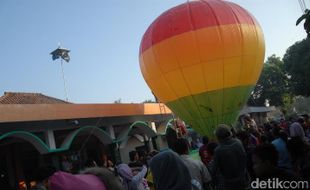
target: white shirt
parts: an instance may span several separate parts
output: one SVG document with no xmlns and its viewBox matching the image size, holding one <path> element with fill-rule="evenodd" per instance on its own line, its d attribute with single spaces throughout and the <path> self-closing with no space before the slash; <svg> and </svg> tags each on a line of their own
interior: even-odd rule
<svg viewBox="0 0 310 190">
<path fill-rule="evenodd" d="M 294 137 L 298 136 L 302 138 L 300 139 L 304 139 L 305 138 L 305 134 L 303 129 L 301 125 L 297 122 L 294 122 L 294 124 L 293 122 L 289 128 L 291 138 L 292 137 Z"/>
<path fill-rule="evenodd" d="M 192 178 L 195 179 L 202 185 L 211 181 L 211 176 L 208 170 L 204 164 L 199 160 L 195 160 L 193 159 L 188 155 L 182 155 L 180 156 L 182 160 L 187 167 L 189 171 Z"/>
</svg>

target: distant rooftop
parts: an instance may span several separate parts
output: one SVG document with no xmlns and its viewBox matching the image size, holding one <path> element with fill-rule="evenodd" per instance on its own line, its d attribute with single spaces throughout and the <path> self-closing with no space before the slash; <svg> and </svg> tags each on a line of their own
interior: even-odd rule
<svg viewBox="0 0 310 190">
<path fill-rule="evenodd" d="M 51 97 L 44 95 L 40 93 L 31 93 L 13 92 L 4 92 L 4 95 L 0 97 L 0 104 L 70 104 L 70 102 L 66 102 L 66 101 Z"/>
<path fill-rule="evenodd" d="M 277 109 L 273 106 L 267 107 L 256 107 L 246 106 L 240 111 L 239 115 L 242 115 L 252 113 L 256 113 L 269 112 L 274 111 Z"/>
</svg>

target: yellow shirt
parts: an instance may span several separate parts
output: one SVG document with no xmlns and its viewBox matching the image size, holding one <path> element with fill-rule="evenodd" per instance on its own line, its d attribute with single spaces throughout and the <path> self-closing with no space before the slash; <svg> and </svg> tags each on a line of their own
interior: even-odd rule
<svg viewBox="0 0 310 190">
<path fill-rule="evenodd" d="M 155 190 L 154 182 L 153 181 L 153 177 L 151 172 L 149 169 L 146 179 L 150 188 L 150 190 Z"/>
</svg>

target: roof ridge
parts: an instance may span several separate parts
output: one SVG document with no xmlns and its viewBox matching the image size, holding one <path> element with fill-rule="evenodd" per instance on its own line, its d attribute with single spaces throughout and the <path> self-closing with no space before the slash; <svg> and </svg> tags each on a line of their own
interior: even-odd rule
<svg viewBox="0 0 310 190">
<path fill-rule="evenodd" d="M 39 94 L 44 95 L 42 93 L 30 92 L 4 92 L 4 95 L 17 94 L 36 94 L 41 95 Z"/>
<path fill-rule="evenodd" d="M 4 92 L 4 96 L 0 96 L 0 104 L 71 104 L 71 103 L 64 100 L 59 99 L 54 97 L 48 96 L 41 93 L 25 92 Z"/>
</svg>

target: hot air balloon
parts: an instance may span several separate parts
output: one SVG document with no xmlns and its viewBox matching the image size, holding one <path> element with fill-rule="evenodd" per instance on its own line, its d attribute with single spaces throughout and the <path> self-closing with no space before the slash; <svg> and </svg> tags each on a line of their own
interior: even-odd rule
<svg viewBox="0 0 310 190">
<path fill-rule="evenodd" d="M 265 50 L 263 32 L 255 18 L 245 9 L 234 3 L 220 0 L 200 0 L 196 1 L 190 1 L 170 9 L 159 16 L 147 29 L 141 41 L 139 54 L 140 68 L 146 82 L 157 98 L 164 103 L 179 117 L 194 128 L 198 133 L 213 136 L 213 132 L 216 126 L 221 123 L 232 124 L 237 120 L 238 114 L 245 104 L 259 77 L 263 64 Z"/>
</svg>

